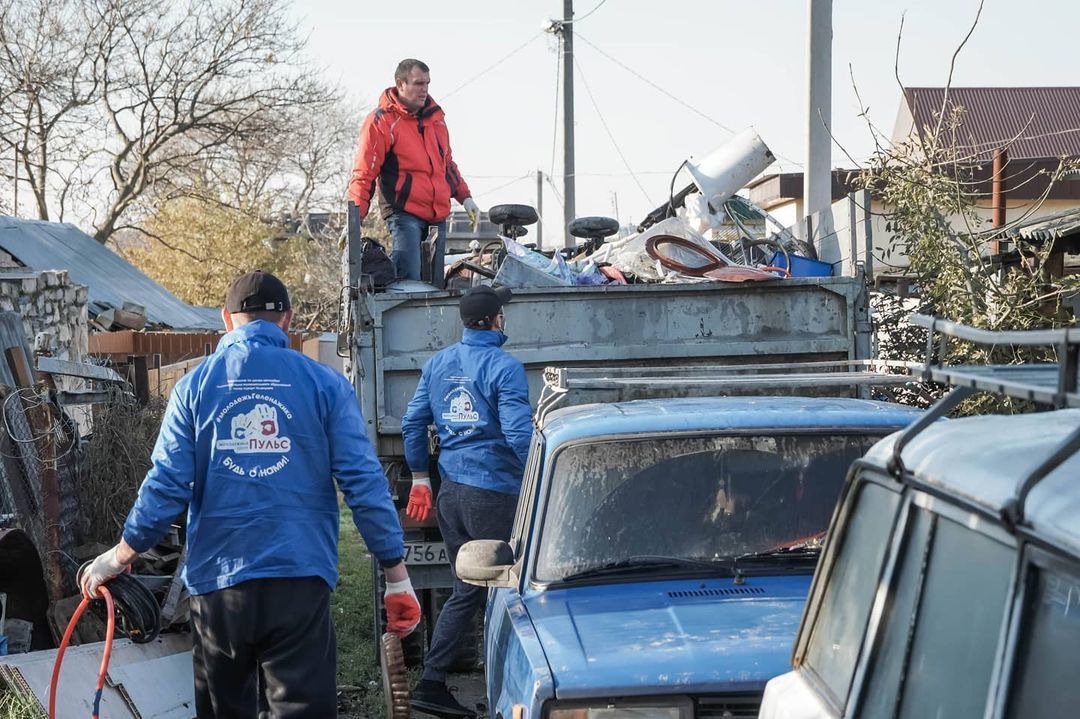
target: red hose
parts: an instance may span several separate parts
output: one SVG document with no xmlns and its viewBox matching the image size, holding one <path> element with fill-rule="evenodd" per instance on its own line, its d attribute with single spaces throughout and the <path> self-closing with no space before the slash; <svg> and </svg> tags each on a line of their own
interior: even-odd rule
<svg viewBox="0 0 1080 719">
<path fill-rule="evenodd" d="M 107 615 L 107 625 L 104 651 L 99 671 L 93 708 L 92 719 L 99 719 L 100 703 L 108 669 L 115 630 L 114 601 L 108 589 L 103 585 L 98 588 L 98 592 L 105 600 Z M 65 652 L 78 621 L 91 600 L 84 597 L 74 613 L 63 636 L 55 661 L 50 685 L 49 704 L 49 719 L 56 719 L 55 707 L 56 693 L 61 666 Z"/>
</svg>

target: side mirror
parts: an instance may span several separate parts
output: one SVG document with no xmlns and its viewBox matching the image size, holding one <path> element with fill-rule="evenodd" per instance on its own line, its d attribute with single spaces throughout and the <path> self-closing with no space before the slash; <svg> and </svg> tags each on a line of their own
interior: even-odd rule
<svg viewBox="0 0 1080 719">
<path fill-rule="evenodd" d="M 464 582 L 478 586 L 497 588 L 505 588 L 513 586 L 516 582 L 516 578 L 513 574 L 514 556 L 509 544 L 500 540 L 474 540 L 464 544 L 458 552 L 455 565 L 457 576 Z"/>
</svg>

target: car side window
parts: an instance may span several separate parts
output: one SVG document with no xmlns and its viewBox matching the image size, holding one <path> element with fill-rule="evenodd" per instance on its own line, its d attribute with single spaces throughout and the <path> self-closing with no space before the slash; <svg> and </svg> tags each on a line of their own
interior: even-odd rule
<svg viewBox="0 0 1080 719">
<path fill-rule="evenodd" d="M 1058 570 L 1032 566 L 1029 572 L 1028 597 L 1016 655 L 1013 660 L 1014 674 L 1006 716 L 1011 718 L 1036 719 L 1076 716 L 1080 702 L 1080 623 L 1080 576 Z"/>
<path fill-rule="evenodd" d="M 910 651 L 902 678 L 900 719 L 924 719 L 928 717 L 981 717 L 984 713 L 996 652 L 1002 633 L 1003 620 L 1014 564 L 1015 549 L 1000 543 L 986 535 L 939 515 L 935 521 L 922 591 L 916 609 L 917 613 Z"/>
<path fill-rule="evenodd" d="M 889 543 L 900 495 L 876 483 L 863 482 L 857 492 L 826 587 L 810 637 L 806 658 L 806 663 L 826 685 L 840 706 L 846 702 L 869 614 L 877 588 L 881 569 Z"/>
<path fill-rule="evenodd" d="M 933 520 L 933 515 L 926 510 L 912 506 L 906 529 L 906 536 L 897 567 L 874 653 L 873 660 L 862 694 L 864 698 L 860 715 L 866 719 L 889 719 L 894 718 L 909 638 L 916 618 L 915 607 L 922 583 Z"/>
</svg>

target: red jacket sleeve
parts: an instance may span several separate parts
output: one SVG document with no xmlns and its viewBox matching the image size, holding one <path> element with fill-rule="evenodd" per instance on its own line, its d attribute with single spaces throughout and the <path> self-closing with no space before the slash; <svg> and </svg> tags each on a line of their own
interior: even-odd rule
<svg viewBox="0 0 1080 719">
<path fill-rule="evenodd" d="M 447 144 L 446 165 L 446 170 L 447 180 L 450 187 L 452 197 L 459 202 L 463 202 L 467 198 L 471 196 L 471 192 L 452 157 L 452 149 L 448 140 Z"/>
<path fill-rule="evenodd" d="M 376 117 L 379 112 L 372 112 L 365 120 L 361 129 L 359 142 L 348 190 L 348 199 L 357 205 L 362 218 L 367 214 L 375 189 L 375 183 L 383 164 L 389 141 Z"/>
</svg>

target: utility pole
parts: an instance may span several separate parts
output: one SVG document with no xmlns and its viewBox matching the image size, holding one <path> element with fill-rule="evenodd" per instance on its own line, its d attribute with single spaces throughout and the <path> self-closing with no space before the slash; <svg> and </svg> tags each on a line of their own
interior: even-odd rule
<svg viewBox="0 0 1080 719">
<path fill-rule="evenodd" d="M 573 239 L 566 228 L 575 217 L 575 162 L 574 139 L 574 98 L 573 81 L 574 75 L 573 52 L 573 0 L 563 0 L 564 14 L 561 29 L 563 73 L 564 141 L 564 159 L 563 163 L 564 179 L 564 247 L 573 247 Z"/>
<path fill-rule="evenodd" d="M 543 180 L 544 178 L 542 170 L 537 169 L 536 202 L 536 209 L 538 218 L 537 227 L 537 249 L 542 249 L 543 245 Z"/>
<path fill-rule="evenodd" d="M 830 207 L 832 197 L 831 154 L 831 61 L 832 27 L 832 0 L 807 0 L 808 20 L 807 59 L 807 122 L 806 129 L 807 151 L 804 181 L 804 216 L 809 217 Z M 804 237 L 809 242 L 813 242 L 813 237 Z"/>
<path fill-rule="evenodd" d="M 18 195 L 19 173 L 19 159 L 17 147 L 14 143 L 12 143 L 14 172 L 13 193 L 13 217 L 18 217 Z"/>
</svg>

